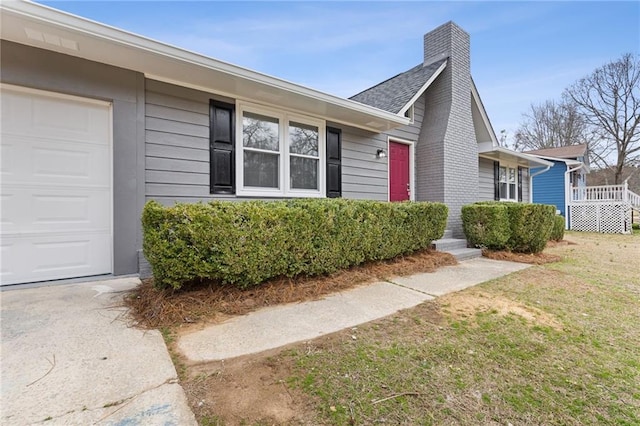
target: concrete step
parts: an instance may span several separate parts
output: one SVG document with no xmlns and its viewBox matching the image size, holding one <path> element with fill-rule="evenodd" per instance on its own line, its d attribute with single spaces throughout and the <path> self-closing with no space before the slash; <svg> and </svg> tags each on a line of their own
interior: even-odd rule
<svg viewBox="0 0 640 426">
<path fill-rule="evenodd" d="M 453 234 L 451 230 L 445 230 L 444 232 L 444 236 L 443 234 L 442 239 L 453 238 Z"/>
<path fill-rule="evenodd" d="M 474 248 L 461 248 L 457 249 L 449 250 L 447 252 L 455 256 L 458 261 L 460 261 L 472 259 L 482 257 L 482 250 Z"/>
<path fill-rule="evenodd" d="M 447 238 L 443 238 L 433 242 L 433 246 L 436 250 L 441 251 L 448 251 L 454 249 L 467 248 L 467 241 L 464 239 Z"/>
</svg>

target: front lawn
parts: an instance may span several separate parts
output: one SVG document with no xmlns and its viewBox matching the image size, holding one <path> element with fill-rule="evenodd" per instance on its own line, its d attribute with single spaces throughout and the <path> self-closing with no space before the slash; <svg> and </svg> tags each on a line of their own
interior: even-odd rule
<svg viewBox="0 0 640 426">
<path fill-rule="evenodd" d="M 404 424 L 552 424 L 573 425 L 596 424 L 640 424 L 640 235 L 633 236 L 568 233 L 564 238 L 576 244 L 559 244 L 544 251 L 563 257 L 560 262 L 537 266 L 461 292 L 451 294 L 375 322 L 278 351 L 217 363 L 188 367 L 183 385 L 201 424 L 320 424 L 335 425 Z"/>
</svg>

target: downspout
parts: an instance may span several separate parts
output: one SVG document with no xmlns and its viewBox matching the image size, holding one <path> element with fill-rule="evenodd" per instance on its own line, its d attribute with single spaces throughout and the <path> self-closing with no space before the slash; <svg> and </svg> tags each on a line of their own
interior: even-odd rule
<svg viewBox="0 0 640 426">
<path fill-rule="evenodd" d="M 569 183 L 570 183 L 569 178 L 569 174 L 582 168 L 584 166 L 581 164 L 572 169 L 568 168 L 565 172 L 564 178 L 565 182 L 565 229 L 569 229 L 569 200 L 571 197 L 571 189 Z"/>
<path fill-rule="evenodd" d="M 529 175 L 529 202 L 533 204 L 533 178 L 536 176 L 546 172 L 554 165 L 552 164 L 550 165 L 545 167 L 544 169 L 537 172 Z"/>
</svg>

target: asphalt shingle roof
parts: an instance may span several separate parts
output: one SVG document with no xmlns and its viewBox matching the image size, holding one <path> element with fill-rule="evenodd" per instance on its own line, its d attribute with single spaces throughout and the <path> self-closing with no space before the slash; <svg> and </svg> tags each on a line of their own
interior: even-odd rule
<svg viewBox="0 0 640 426">
<path fill-rule="evenodd" d="M 578 145 L 573 145 L 561 147 L 536 150 L 529 151 L 525 151 L 526 154 L 530 154 L 542 156 L 552 157 L 566 159 L 576 159 L 574 158 L 585 156 L 587 149 L 587 144 L 580 144 Z"/>
<path fill-rule="evenodd" d="M 412 98 L 424 85 L 447 59 L 443 59 L 426 66 L 420 64 L 410 69 L 353 96 L 349 99 L 365 104 L 390 112 L 397 114 Z"/>
</svg>

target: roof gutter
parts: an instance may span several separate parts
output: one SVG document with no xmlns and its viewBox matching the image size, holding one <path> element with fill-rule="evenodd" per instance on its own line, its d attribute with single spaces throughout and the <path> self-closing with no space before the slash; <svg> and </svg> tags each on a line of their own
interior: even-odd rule
<svg viewBox="0 0 640 426">
<path fill-rule="evenodd" d="M 529 202 L 533 203 L 533 178 L 548 171 L 554 164 L 552 163 L 543 169 L 532 174 L 530 174 L 529 179 L 529 189 L 530 187 L 529 194 Z"/>
<path fill-rule="evenodd" d="M 534 154 L 528 154 L 526 155 L 531 155 L 536 157 L 539 158 L 554 161 L 564 162 L 565 163 L 569 166 L 577 165 L 581 165 L 585 170 L 588 174 L 590 171 L 590 167 L 585 163 L 581 161 L 577 160 L 556 157 L 546 156 Z"/>
</svg>

